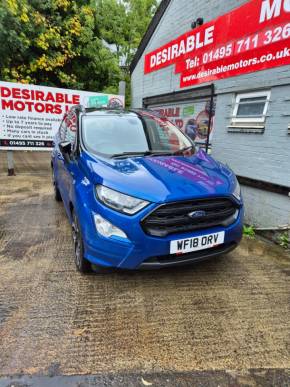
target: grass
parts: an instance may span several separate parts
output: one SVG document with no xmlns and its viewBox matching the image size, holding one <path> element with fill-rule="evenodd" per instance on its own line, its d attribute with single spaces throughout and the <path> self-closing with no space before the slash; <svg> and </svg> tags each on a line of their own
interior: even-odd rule
<svg viewBox="0 0 290 387">
<path fill-rule="evenodd" d="M 248 238 L 250 239 L 254 239 L 256 235 L 255 229 L 253 225 L 249 225 L 249 226 L 244 225 L 243 230 L 243 235 Z"/>
<path fill-rule="evenodd" d="M 278 237 L 278 241 L 281 247 L 285 248 L 283 249 L 288 249 L 290 246 L 289 234 L 286 232 L 282 234 Z"/>
</svg>

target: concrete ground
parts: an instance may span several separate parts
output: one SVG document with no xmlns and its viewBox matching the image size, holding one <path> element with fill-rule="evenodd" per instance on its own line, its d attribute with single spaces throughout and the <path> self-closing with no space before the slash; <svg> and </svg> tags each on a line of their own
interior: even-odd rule
<svg viewBox="0 0 290 387">
<path fill-rule="evenodd" d="M 260 240 L 244 240 L 241 246 L 229 255 L 193 266 L 154 272 L 119 272 L 103 275 L 83 276 L 76 272 L 73 261 L 73 252 L 69 226 L 62 204 L 54 201 L 50 180 L 49 155 L 17 154 L 16 177 L 6 177 L 4 164 L 5 154 L 0 152 L 0 274 L 0 387 L 13 386 L 146 386 L 290 386 L 290 256 L 280 248 Z"/>
</svg>

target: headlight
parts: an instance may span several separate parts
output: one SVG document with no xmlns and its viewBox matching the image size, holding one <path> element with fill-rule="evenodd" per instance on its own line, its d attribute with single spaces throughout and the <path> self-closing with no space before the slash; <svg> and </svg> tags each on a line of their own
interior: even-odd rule
<svg viewBox="0 0 290 387">
<path fill-rule="evenodd" d="M 234 190 L 233 195 L 236 199 L 240 201 L 241 199 L 241 188 L 239 183 L 237 179 L 236 180 L 236 185 Z"/>
<path fill-rule="evenodd" d="M 95 225 L 97 230 L 99 234 L 107 238 L 109 238 L 114 236 L 119 237 L 124 239 L 128 239 L 126 234 L 120 229 L 102 217 L 102 216 L 95 214 L 94 217 Z"/>
<path fill-rule="evenodd" d="M 122 212 L 126 214 L 132 215 L 136 213 L 145 207 L 149 204 L 149 202 L 127 195 L 121 193 L 101 185 L 98 185 L 96 188 L 97 195 L 101 202 L 102 202 L 109 207 L 117 211 Z"/>
</svg>

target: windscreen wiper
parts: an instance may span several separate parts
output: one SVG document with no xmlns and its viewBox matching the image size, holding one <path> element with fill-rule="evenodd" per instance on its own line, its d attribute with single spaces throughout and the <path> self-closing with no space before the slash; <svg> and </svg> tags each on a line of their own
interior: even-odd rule
<svg viewBox="0 0 290 387">
<path fill-rule="evenodd" d="M 146 151 L 144 152 L 125 152 L 117 154 L 114 154 L 110 157 L 113 158 L 121 158 L 129 156 L 156 156 L 173 155 L 173 153 L 172 152 L 164 151 Z"/>
<path fill-rule="evenodd" d="M 193 148 L 195 146 L 192 145 L 187 147 L 186 147 L 178 150 L 173 153 L 175 155 L 180 154 L 178 153 L 182 153 Z"/>
<path fill-rule="evenodd" d="M 144 154 L 144 152 L 139 152 L 135 151 L 137 152 L 124 152 L 111 155 L 110 158 L 126 157 L 127 156 L 133 156 L 137 155 L 136 156 L 140 155 L 143 156 Z"/>
<path fill-rule="evenodd" d="M 168 151 L 151 151 L 147 153 L 146 156 L 150 156 L 154 157 L 161 156 L 171 156 L 175 153 Z"/>
<path fill-rule="evenodd" d="M 148 156 L 154 157 L 161 156 L 171 156 L 178 155 L 178 154 L 190 149 L 193 148 L 193 145 L 186 147 L 181 149 L 174 152 L 166 151 L 161 151 L 155 150 L 157 151 L 152 150 L 141 152 L 124 152 L 116 154 L 111 155 L 110 158 L 124 158 L 130 156 L 139 156 L 143 157 Z"/>
<path fill-rule="evenodd" d="M 148 153 L 152 156 L 170 156 L 174 156 L 184 152 L 188 150 L 193 148 L 194 146 L 192 145 L 187 147 L 186 147 L 173 152 L 167 151 L 152 151 Z"/>
</svg>

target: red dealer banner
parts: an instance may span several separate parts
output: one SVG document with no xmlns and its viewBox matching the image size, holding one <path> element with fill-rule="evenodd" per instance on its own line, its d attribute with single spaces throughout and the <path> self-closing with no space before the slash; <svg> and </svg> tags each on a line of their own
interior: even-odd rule
<svg viewBox="0 0 290 387">
<path fill-rule="evenodd" d="M 175 63 L 175 73 L 181 73 L 181 87 L 187 86 L 261 70 L 273 67 L 290 64 L 290 0 L 253 0 L 240 7 L 179 37 L 173 41 L 146 55 L 144 72 L 147 74 Z"/>
</svg>

